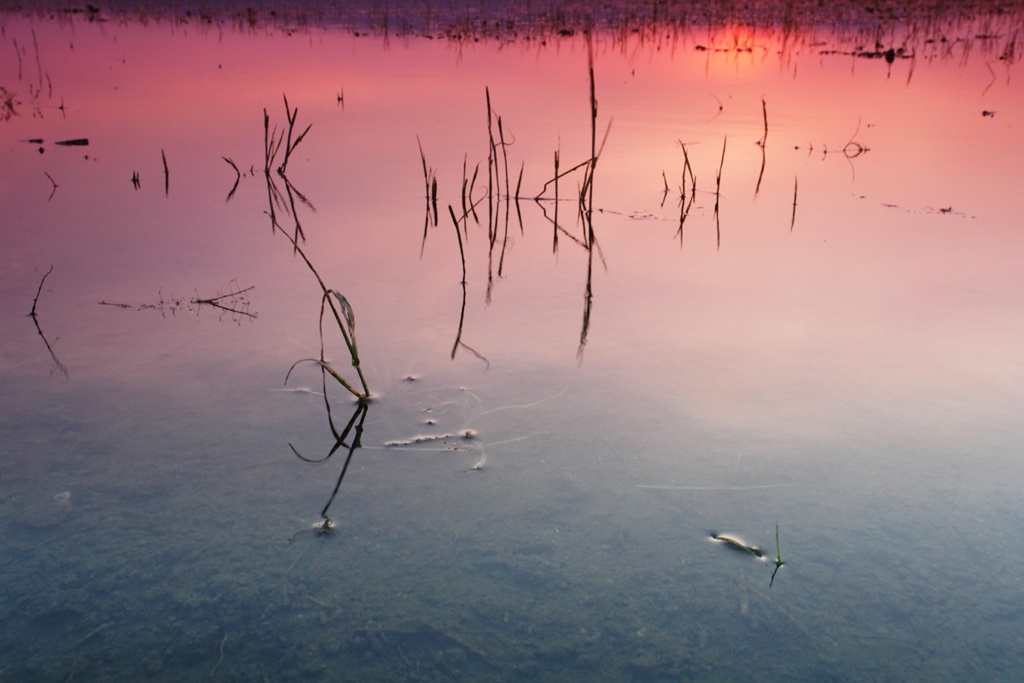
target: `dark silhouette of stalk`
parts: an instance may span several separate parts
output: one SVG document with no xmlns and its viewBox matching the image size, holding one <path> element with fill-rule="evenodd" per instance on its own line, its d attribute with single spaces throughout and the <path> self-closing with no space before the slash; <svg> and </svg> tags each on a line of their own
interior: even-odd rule
<svg viewBox="0 0 1024 683">
<path fill-rule="evenodd" d="M 66 378 L 70 376 L 66 367 L 59 361 L 51 344 L 42 330 L 38 320 L 37 311 L 37 307 L 39 298 L 46 279 L 52 272 L 54 267 L 51 265 L 47 272 L 43 274 L 38 287 L 37 292 L 33 300 L 32 308 L 28 316 L 32 318 L 35 327 L 56 366 Z"/>
<path fill-rule="evenodd" d="M 169 171 L 168 164 L 165 152 L 162 148 L 161 153 L 164 171 L 165 181 L 165 196 L 169 196 Z"/>
<path fill-rule="evenodd" d="M 43 274 L 37 290 L 37 292 L 33 300 L 32 308 L 29 314 L 33 319 L 37 319 L 37 306 L 40 295 L 46 279 L 52 272 L 54 267 L 51 265 L 47 272 Z"/>
<path fill-rule="evenodd" d="M 311 123 L 293 140 L 293 135 L 294 125 L 297 118 L 298 108 L 290 110 L 286 96 L 283 96 L 286 112 L 286 116 L 288 123 L 287 138 L 285 146 L 285 152 L 281 166 L 277 170 L 280 175 L 284 175 L 291 155 L 295 149 L 309 131 L 311 127 Z"/>
<path fill-rule="evenodd" d="M 424 175 L 426 204 L 427 208 L 427 220 L 430 221 L 431 207 L 433 208 L 433 224 L 436 226 L 438 222 L 437 197 L 437 182 L 435 170 L 427 165 L 423 148 L 419 136 L 417 136 L 417 140 L 419 148 Z"/>
<path fill-rule="evenodd" d="M 236 171 L 236 179 L 233 186 L 226 197 L 226 202 L 231 200 L 235 194 L 238 188 L 241 177 L 241 174 L 236 164 L 230 158 L 222 157 L 222 159 L 230 165 Z"/>
<path fill-rule="evenodd" d="M 772 587 L 775 577 L 778 571 L 784 563 L 781 559 L 781 554 L 779 540 L 779 527 L 776 521 L 776 550 L 777 550 L 775 562 L 775 567 L 772 574 L 770 582 L 770 587 Z"/>
<path fill-rule="evenodd" d="M 794 180 L 794 195 L 793 199 L 790 231 L 792 232 L 793 228 L 795 224 L 795 218 L 797 203 L 797 199 L 798 179 L 795 175 Z"/>
<path fill-rule="evenodd" d="M 688 200 L 684 197 L 680 197 L 679 206 L 680 204 L 680 215 L 679 224 L 676 235 L 679 237 L 680 247 L 682 247 L 684 238 L 684 225 L 695 199 L 695 194 L 691 194 Z"/>
<path fill-rule="evenodd" d="M 462 277 L 461 284 L 465 286 L 467 277 L 466 274 L 466 263 L 462 237 L 459 223 L 450 204 L 449 207 L 449 212 L 453 222 L 458 241 L 459 248 L 462 267 Z"/>
<path fill-rule="evenodd" d="M 488 142 L 488 236 L 492 249 L 495 238 L 495 198 L 500 192 L 500 179 L 497 167 L 497 152 L 493 129 L 493 119 L 491 103 L 489 92 L 489 87 L 485 87 L 485 93 L 487 114 Z"/>
<path fill-rule="evenodd" d="M 288 123 L 287 140 L 283 131 L 278 135 L 276 125 L 272 132 L 269 125 L 269 115 L 264 108 L 265 173 L 268 191 L 269 214 L 273 231 L 280 229 L 316 279 L 322 291 L 320 324 L 321 354 L 319 359 L 311 358 L 301 359 L 292 365 L 285 377 L 286 384 L 294 367 L 303 362 L 317 363 L 346 389 L 360 400 L 369 400 L 370 394 L 361 366 L 356 340 L 354 311 L 345 297 L 339 292 L 328 288 L 299 243 L 304 238 L 295 204 L 296 197 L 315 212 L 310 201 L 293 187 L 286 174 L 287 159 L 310 130 L 312 123 L 293 139 L 293 131 L 299 109 L 291 109 L 285 95 L 284 100 Z M 352 365 L 358 376 L 362 391 L 355 388 L 324 360 L 323 319 L 329 306 L 350 356 Z M 288 204 L 285 210 L 290 212 L 297 224 L 294 237 L 283 230 L 277 220 L 275 206 L 285 206 L 276 184 L 271 176 L 270 169 L 282 144 L 286 144 L 284 160 L 276 173 L 283 179 L 288 197 Z"/>
<path fill-rule="evenodd" d="M 559 150 L 556 149 L 554 153 L 554 210 L 553 223 L 554 227 L 553 232 L 553 253 L 557 253 L 558 247 L 558 218 L 559 196 L 558 180 L 559 176 L 559 165 L 560 161 L 559 154 Z"/>
<path fill-rule="evenodd" d="M 264 123 L 265 133 L 264 137 L 265 149 L 265 171 L 268 175 L 283 143 L 284 147 L 284 156 L 281 164 L 277 169 L 278 175 L 285 176 L 288 162 L 292 154 L 311 128 L 311 123 L 298 135 L 294 136 L 294 128 L 299 108 L 291 109 L 286 96 L 283 96 L 286 113 L 286 119 L 288 123 L 287 131 L 282 130 L 279 134 L 275 125 L 272 132 L 269 127 L 269 115 L 264 108 Z"/>
<path fill-rule="evenodd" d="M 55 194 L 56 190 L 59 186 L 49 173 L 44 171 L 44 175 L 49 179 L 52 185 L 52 189 L 51 193 L 48 198 L 48 201 L 52 200 L 52 198 Z"/>
<path fill-rule="evenodd" d="M 335 442 L 326 455 L 321 458 L 310 458 L 303 455 L 289 442 L 289 447 L 294 455 L 305 462 L 316 464 L 327 461 L 341 448 L 347 448 L 346 458 L 334 488 L 327 502 L 321 511 L 322 522 L 316 526 L 317 531 L 322 534 L 331 530 L 334 526 L 334 522 L 327 513 L 336 498 L 356 450 L 361 447 L 361 438 L 364 424 L 369 405 L 366 401 L 357 401 L 356 408 L 344 429 L 339 433 L 334 424 L 326 389 L 326 374 L 323 378 L 325 404 L 327 409 L 329 423 Z M 351 442 L 345 443 L 351 433 L 352 437 Z"/>
<path fill-rule="evenodd" d="M 238 298 L 243 294 L 254 289 L 255 285 L 240 289 L 234 289 L 224 294 L 206 298 L 195 297 L 190 300 L 190 303 L 197 306 L 206 305 L 231 314 L 233 319 L 237 316 L 255 319 L 258 315 L 247 310 L 249 304 L 245 303 L 244 309 L 237 307 L 239 302 L 247 302 L 247 297 Z M 228 304 L 221 303 L 227 299 Z"/>
<path fill-rule="evenodd" d="M 764 122 L 764 132 L 762 137 L 757 143 L 761 150 L 762 154 L 761 166 L 755 190 L 755 196 L 757 196 L 762 180 L 766 164 L 766 141 L 768 133 L 767 108 L 765 99 L 762 96 L 762 103 Z"/>
<path fill-rule="evenodd" d="M 722 170 L 724 166 L 724 161 L 727 139 L 727 135 L 723 139 L 723 148 L 719 168 L 716 177 L 716 183 L 714 213 L 716 228 L 716 248 L 720 248 L 721 239 L 720 226 L 720 215 L 719 210 L 720 190 L 722 174 Z"/>
</svg>

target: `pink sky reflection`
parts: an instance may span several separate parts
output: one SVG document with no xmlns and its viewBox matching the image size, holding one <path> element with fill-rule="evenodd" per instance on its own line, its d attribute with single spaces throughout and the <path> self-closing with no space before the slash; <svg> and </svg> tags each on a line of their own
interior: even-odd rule
<svg viewBox="0 0 1024 683">
<path fill-rule="evenodd" d="M 646 385 L 710 419 L 779 418 L 800 406 L 810 411 L 840 385 L 877 410 L 897 410 L 909 386 L 960 409 L 985 392 L 1009 395 L 1024 377 L 1013 348 L 1024 328 L 1018 273 L 1024 271 L 1024 246 L 1019 227 L 1019 150 L 1024 149 L 1023 100 L 1017 65 L 977 51 L 962 65 L 957 58 L 870 60 L 796 44 L 782 56 L 776 37 L 732 32 L 751 52 L 698 50 L 723 43 L 683 34 L 657 42 L 597 40 L 598 139 L 613 122 L 595 177 L 595 227 L 609 269 L 595 265 L 593 325 L 582 366 L 636 389 Z M 560 149 L 563 169 L 587 159 L 590 141 L 586 43 L 579 37 L 509 44 L 457 44 L 418 38 L 382 40 L 316 29 L 291 35 L 135 24 L 64 24 L 5 18 L 6 49 L 23 48 L 22 68 L 5 59 L 0 82 L 22 98 L 21 114 L 1 124 L 6 238 L 17 247 L 5 255 L 4 268 L 30 275 L 32 265 L 53 260 L 112 275 L 132 260 L 135 279 L 230 259 L 247 232 L 270 240 L 262 175 L 263 108 L 281 126 L 284 93 L 311 131 L 290 163 L 289 177 L 318 211 L 301 210 L 312 253 L 358 307 L 369 338 L 397 347 L 410 337 L 409 320 L 421 321 L 442 358 L 455 335 L 458 257 L 446 206 L 459 206 L 463 163 L 482 166 L 476 194 L 485 186 L 487 143 L 485 88 L 505 128 L 512 176 L 524 167 L 523 194 L 531 198 L 553 174 L 553 151 Z M 575 363 L 585 268 L 582 250 L 564 239 L 558 255 L 551 255 L 551 227 L 535 203 L 523 201 L 523 233 L 515 223 L 505 273 L 485 306 L 486 228 L 469 235 L 469 337 L 495 362 L 524 370 L 551 362 Z M 424 206 L 418 137 L 440 184 L 441 220 L 419 258 Z M 682 140 L 697 176 L 698 196 L 679 244 L 677 192 L 683 164 Z M 281 241 L 233 267 L 266 277 L 288 259 Z M 27 100 L 35 74 L 31 29 L 38 39 L 41 70 L 54 88 L 36 100 L 41 119 Z M 712 215 L 714 180 L 727 138 L 720 203 L 721 248 Z M 224 203 L 235 176 L 221 156 L 257 173 L 243 178 L 233 204 Z M 160 150 L 171 160 L 171 194 L 163 198 Z M 88 136 L 88 149 L 57 149 L 52 140 Z M 754 196 L 762 161 L 763 97 L 769 122 L 760 191 Z M 565 203 L 559 217 L 575 235 L 574 204 Z M 839 152 L 852 139 L 868 150 L 852 160 Z M 800 184 L 795 226 L 790 232 L 794 179 Z M 142 173 L 143 189 L 135 193 L 128 181 L 134 171 Z M 46 138 L 42 156 L 21 139 Z M 233 223 L 230 241 L 210 226 Z M 579 174 L 562 182 L 563 194 L 575 191 Z M 45 171 L 61 185 L 52 201 Z M 38 241 L 23 235 L 41 225 Z M 759 396 L 778 399 L 766 409 Z"/>
</svg>

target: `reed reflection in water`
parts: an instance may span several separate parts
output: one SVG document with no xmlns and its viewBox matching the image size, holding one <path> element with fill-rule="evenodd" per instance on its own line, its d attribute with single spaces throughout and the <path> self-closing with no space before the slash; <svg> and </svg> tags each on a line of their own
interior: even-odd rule
<svg viewBox="0 0 1024 683">
<path fill-rule="evenodd" d="M 3 456 L 0 679 L 731 680 L 752 673 L 789 680 L 950 679 L 1012 680 L 1020 668 L 1019 503 L 1023 368 L 1016 154 L 1022 147 L 1019 6 L 997 14 L 911 5 L 904 15 L 834 4 L 825 23 L 796 3 L 748 8 L 617 3 L 602 10 L 561 2 L 528 17 L 518 4 L 437 5 L 414 17 L 394 3 L 322 10 L 311 6 L 204 14 L 84 12 L 3 14 L 1 39 L 15 59 L 0 63 L 5 251 L 0 276 Z"/>
</svg>

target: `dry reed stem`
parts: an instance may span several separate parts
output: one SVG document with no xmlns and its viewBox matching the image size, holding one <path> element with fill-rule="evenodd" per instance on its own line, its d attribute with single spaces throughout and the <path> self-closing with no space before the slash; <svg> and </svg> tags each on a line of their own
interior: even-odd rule
<svg viewBox="0 0 1024 683">
<path fill-rule="evenodd" d="M 798 179 L 796 175 L 794 178 L 794 190 L 790 231 L 792 231 L 795 224 L 795 218 L 797 203 L 797 199 Z"/>
<path fill-rule="evenodd" d="M 465 285 L 467 280 L 466 269 L 466 262 L 461 231 L 459 228 L 459 222 L 450 204 L 448 205 L 449 212 L 454 225 L 459 247 L 462 267 L 462 277 L 461 284 Z"/>
</svg>

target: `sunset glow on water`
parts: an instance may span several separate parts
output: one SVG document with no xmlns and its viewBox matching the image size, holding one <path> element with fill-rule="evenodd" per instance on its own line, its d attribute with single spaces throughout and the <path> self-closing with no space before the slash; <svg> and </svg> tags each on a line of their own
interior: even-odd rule
<svg viewBox="0 0 1024 683">
<path fill-rule="evenodd" d="M 206 14 L 29 11 L 0 13 L 0 225 L 1 451 L 0 680 L 734 680 L 753 671 L 772 680 L 1012 680 L 1019 668 L 1021 524 L 1024 299 L 1019 150 L 1024 149 L 1020 8 L 899 20 L 836 5 L 837 21 L 776 19 L 766 4 L 745 19 L 733 11 L 629 23 L 649 10 L 621 2 L 587 26 L 573 3 L 559 14 L 485 2 L 486 22 L 452 2 L 416 13 L 370 5 Z M 318 280 L 349 309 L 370 401 L 361 403 L 321 369 L 320 360 L 357 389 L 362 383 L 330 311 Z M 762 557 L 708 539 L 723 533 L 763 549 Z M 267 142 L 299 140 L 281 173 L 287 141 L 268 162 Z"/>
</svg>

